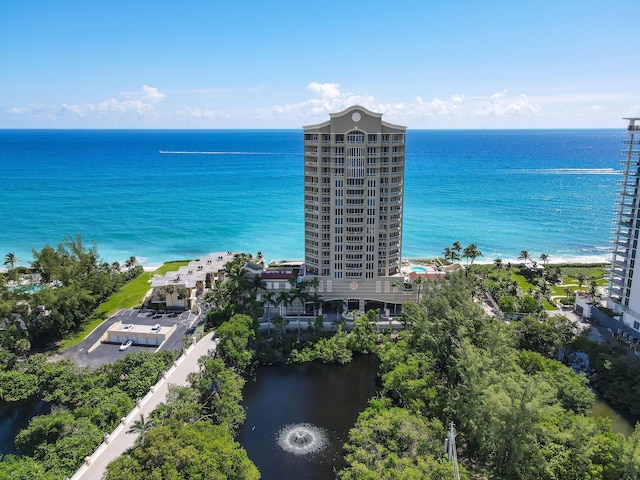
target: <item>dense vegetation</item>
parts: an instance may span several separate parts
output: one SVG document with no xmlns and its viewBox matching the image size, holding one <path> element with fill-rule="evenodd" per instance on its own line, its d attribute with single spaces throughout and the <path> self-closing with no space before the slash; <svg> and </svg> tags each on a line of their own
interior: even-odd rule
<svg viewBox="0 0 640 480">
<path fill-rule="evenodd" d="M 614 479 L 636 479 L 640 474 L 640 428 L 628 439 L 611 432 L 609 423 L 589 416 L 593 397 L 586 378 L 553 358 L 560 346 L 570 340 L 570 329 L 565 322 L 551 323 L 543 317 L 529 320 L 544 326 L 520 324 L 507 325 L 485 315 L 473 300 L 474 282 L 462 275 L 451 275 L 444 281 L 429 284 L 422 304 L 405 307 L 405 314 L 411 329 L 402 333 L 398 342 L 385 341 L 380 348 L 384 398 L 375 402 L 361 417 L 351 434 L 347 449 L 350 466 L 341 473 L 342 478 L 391 478 L 398 454 L 392 447 L 403 440 L 403 432 L 380 416 L 381 411 L 399 408 L 418 419 L 425 419 L 441 432 L 439 438 L 444 438 L 441 426 L 453 421 L 458 429 L 459 456 L 470 477 L 534 479 L 547 478 Z M 370 447 L 371 437 L 362 433 L 374 416 L 387 429 L 380 442 Z M 419 469 L 424 456 L 416 457 L 410 449 L 404 451 L 406 468 Z M 421 478 L 451 478 L 437 475 L 430 466 L 424 466 Z M 363 449 L 370 454 L 362 456 L 353 455 Z M 438 460 L 436 447 L 433 460 Z"/>
<path fill-rule="evenodd" d="M 91 454 L 103 440 L 104 433 L 111 432 L 132 409 L 137 399 L 142 397 L 174 360 L 174 352 L 152 353 L 136 351 L 113 363 L 104 365 L 96 369 L 80 368 L 68 360 L 49 362 L 42 354 L 34 355 L 24 362 L 16 362 L 13 369 L 2 373 L 0 393 L 4 402 L 18 398 L 37 397 L 53 404 L 52 414 L 33 417 L 28 426 L 17 435 L 15 443 L 23 455 L 19 457 L 8 455 L 0 461 L 0 479 L 58 480 L 64 476 L 71 476 L 80 465 L 85 457 Z"/>
<path fill-rule="evenodd" d="M 52 344 L 80 327 L 101 303 L 125 284 L 142 273 L 142 267 L 135 265 L 135 259 L 130 260 L 124 272 L 118 263 L 109 264 L 100 260 L 96 247 L 86 248 L 80 236 L 68 238 L 55 249 L 48 245 L 40 250 L 33 250 L 33 260 L 30 268 L 16 266 L 17 258 L 12 254 L 7 254 L 5 262 L 9 269 L 0 282 L 0 320 L 4 326 L 0 331 L 0 353 L 3 363 L 8 363 L 13 355 L 22 355 L 33 349 L 50 348 Z M 19 281 L 21 274 L 23 279 L 38 278 L 38 283 L 27 282 L 24 286 Z"/>
</svg>

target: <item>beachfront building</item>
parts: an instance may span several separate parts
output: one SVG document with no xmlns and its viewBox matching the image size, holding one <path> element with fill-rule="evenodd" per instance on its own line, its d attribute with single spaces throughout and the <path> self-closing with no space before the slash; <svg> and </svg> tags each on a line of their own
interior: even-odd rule
<svg viewBox="0 0 640 480">
<path fill-rule="evenodd" d="M 156 308 L 170 310 L 196 310 L 196 300 L 198 295 L 202 294 L 205 288 L 209 288 L 214 281 L 221 281 L 225 265 L 233 259 L 235 254 L 230 252 L 212 253 L 207 256 L 192 261 L 186 266 L 182 266 L 176 271 L 171 271 L 163 275 L 156 275 L 150 280 L 151 288 L 146 297 L 144 304 Z"/>
<path fill-rule="evenodd" d="M 398 293 L 397 279 L 404 283 L 401 260 L 406 127 L 382 121 L 382 114 L 372 112 L 356 104 L 338 113 L 330 114 L 330 119 L 322 123 L 304 127 L 304 199 L 305 259 L 304 281 L 317 282 L 317 292 L 322 295 L 324 301 L 342 300 L 347 308 L 362 310 L 376 308 L 392 313 L 406 295 Z"/>
<path fill-rule="evenodd" d="M 610 269 L 609 288 L 607 306 L 617 312 L 621 314 L 621 321 L 636 331 L 640 331 L 640 272 L 634 277 L 637 256 L 640 231 L 640 118 L 628 118 L 629 124 L 627 128 L 628 138 L 624 141 L 625 147 L 622 153 L 626 157 L 622 160 L 623 172 L 622 179 L 618 180 L 619 192 L 619 197 L 616 202 L 614 226 L 611 232 L 615 235 L 612 239 L 613 245 Z"/>
</svg>

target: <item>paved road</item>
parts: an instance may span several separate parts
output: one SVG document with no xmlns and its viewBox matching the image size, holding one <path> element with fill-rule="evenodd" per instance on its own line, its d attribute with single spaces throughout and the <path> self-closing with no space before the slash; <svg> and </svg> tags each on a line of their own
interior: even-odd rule
<svg viewBox="0 0 640 480">
<path fill-rule="evenodd" d="M 152 387 L 153 393 L 144 399 L 138 411 L 132 412 L 126 419 L 126 423 L 118 427 L 111 435 L 105 449 L 104 444 L 97 450 L 101 453 L 93 460 L 88 467 L 83 466 L 72 478 L 72 480 L 96 480 L 102 478 L 108 464 L 121 455 L 128 449 L 133 446 L 138 435 L 133 433 L 127 433 L 135 421 L 143 414 L 145 419 L 160 403 L 165 401 L 169 385 L 187 385 L 187 375 L 198 370 L 198 360 L 201 356 L 206 355 L 218 344 L 212 340 L 213 331 L 205 336 L 187 352 L 178 365 L 169 369 L 166 380 L 154 392 Z"/>
</svg>

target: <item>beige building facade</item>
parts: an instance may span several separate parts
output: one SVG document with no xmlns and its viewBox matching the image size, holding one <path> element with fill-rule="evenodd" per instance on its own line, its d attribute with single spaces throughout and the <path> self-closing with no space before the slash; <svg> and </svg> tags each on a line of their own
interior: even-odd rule
<svg viewBox="0 0 640 480">
<path fill-rule="evenodd" d="M 305 281 L 317 276 L 319 281 L 318 291 L 325 301 L 342 299 L 349 309 L 380 308 L 382 312 L 393 313 L 406 294 L 398 284 L 404 281 L 401 266 L 406 127 L 382 121 L 382 114 L 372 112 L 356 104 L 341 112 L 330 114 L 329 121 L 304 127 L 304 175 Z"/>
</svg>

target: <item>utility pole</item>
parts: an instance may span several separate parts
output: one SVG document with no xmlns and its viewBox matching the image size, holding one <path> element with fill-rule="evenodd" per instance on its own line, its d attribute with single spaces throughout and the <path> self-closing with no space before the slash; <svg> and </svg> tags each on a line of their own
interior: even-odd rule
<svg viewBox="0 0 640 480">
<path fill-rule="evenodd" d="M 445 441 L 445 452 L 447 453 L 448 461 L 453 463 L 454 475 L 454 480 L 460 480 L 455 439 L 455 429 L 453 421 L 450 424 L 450 428 Z"/>
</svg>

